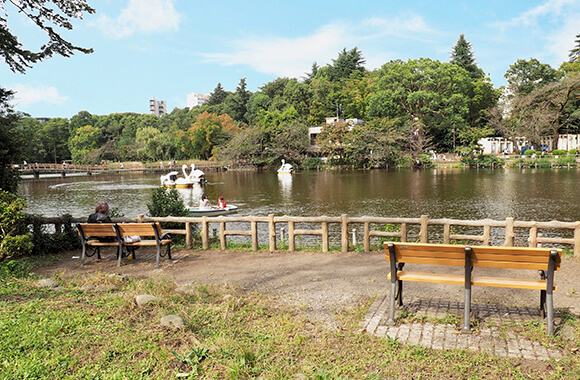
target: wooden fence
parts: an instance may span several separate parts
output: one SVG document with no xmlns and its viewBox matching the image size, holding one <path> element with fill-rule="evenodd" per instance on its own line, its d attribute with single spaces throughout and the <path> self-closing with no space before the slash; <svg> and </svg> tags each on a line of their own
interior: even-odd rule
<svg viewBox="0 0 580 380">
<path fill-rule="evenodd" d="M 277 233 L 287 232 L 287 249 L 291 252 L 296 250 L 296 237 L 305 235 L 320 236 L 321 252 L 329 252 L 332 238 L 340 243 L 340 251 L 345 252 L 357 248 L 349 243 L 349 228 L 362 227 L 362 250 L 370 253 L 373 240 L 379 241 L 383 238 L 399 239 L 404 242 L 411 241 L 451 244 L 456 241 L 473 242 L 483 245 L 497 245 L 510 246 L 525 245 L 532 247 L 543 245 L 555 245 L 573 250 L 574 256 L 580 257 L 580 221 L 572 222 L 551 221 L 547 222 L 525 221 L 517 221 L 509 217 L 502 221 L 488 219 L 478 220 L 432 219 L 426 215 L 416 218 L 350 217 L 345 214 L 338 217 L 329 217 L 325 216 L 311 217 L 276 216 L 271 214 L 267 216 L 172 217 L 147 217 L 140 215 L 136 218 L 116 218 L 115 222 L 168 222 L 184 224 L 182 229 L 165 230 L 171 234 L 185 235 L 186 246 L 190 248 L 193 242 L 192 225 L 200 224 L 200 234 L 202 249 L 210 249 L 210 225 L 218 226 L 220 246 L 221 250 L 226 250 L 228 236 L 245 236 L 250 237 L 253 251 L 259 249 L 259 234 L 268 236 L 265 240 L 271 252 L 278 250 Z M 61 218 L 47 218 L 45 223 L 54 225 L 56 233 L 61 232 L 62 222 Z M 85 218 L 73 218 L 72 222 L 85 222 Z M 238 229 L 228 229 L 232 224 Z"/>
</svg>

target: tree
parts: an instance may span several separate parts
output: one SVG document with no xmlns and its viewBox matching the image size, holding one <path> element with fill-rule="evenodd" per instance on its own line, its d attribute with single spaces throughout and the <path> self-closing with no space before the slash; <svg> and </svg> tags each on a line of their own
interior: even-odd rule
<svg viewBox="0 0 580 380">
<path fill-rule="evenodd" d="M 570 58 L 569 62 L 572 63 L 576 62 L 576 61 L 580 60 L 580 34 L 579 34 L 577 35 L 576 36 L 576 42 L 575 40 L 576 45 L 574 48 L 570 50 L 569 58 Z"/>
<path fill-rule="evenodd" d="M 480 79 L 484 77 L 484 72 L 477 65 L 472 51 L 472 47 L 471 43 L 466 40 L 463 32 L 459 37 L 456 43 L 453 47 L 451 54 L 451 58 L 450 62 L 459 66 L 465 69 L 469 74 L 472 79 Z"/>
<path fill-rule="evenodd" d="M 550 83 L 557 81 L 562 77 L 562 73 L 552 68 L 550 65 L 541 63 L 536 58 L 532 58 L 529 60 L 518 59 L 515 63 L 511 65 L 504 76 L 507 80 L 510 97 L 520 95 L 524 96 L 530 94 L 534 89 L 538 89 Z"/>
<path fill-rule="evenodd" d="M 54 118 L 42 124 L 42 146 L 47 154 L 46 159 L 58 163 L 71 158 L 71 156 L 68 145 L 69 137 L 69 123 L 67 119 L 61 118 Z"/>
<path fill-rule="evenodd" d="M 70 20 L 74 18 L 82 19 L 84 13 L 92 14 L 96 11 L 88 5 L 86 0 L 57 0 L 53 1 L 39 0 L 24 0 L 16 1 L 10 0 L 9 3 L 15 8 L 17 12 L 26 16 L 39 28 L 47 34 L 48 41 L 40 47 L 39 51 L 35 52 L 27 49 L 19 42 L 17 36 L 13 34 L 8 26 L 8 14 L 4 6 L 7 0 L 2 0 L 0 4 L 0 54 L 13 72 L 25 73 L 27 68 L 31 68 L 33 64 L 51 57 L 56 54 L 69 58 L 76 50 L 85 54 L 92 53 L 94 49 L 83 48 L 72 44 L 55 31 L 55 27 L 72 30 L 73 26 Z"/>
<path fill-rule="evenodd" d="M 227 97 L 229 93 L 223 89 L 221 83 L 218 83 L 216 87 L 212 93 L 211 94 L 209 99 L 206 104 L 210 106 L 215 105 L 217 105 L 223 103 Z"/>
<path fill-rule="evenodd" d="M 225 109 L 226 113 L 231 116 L 234 120 L 248 124 L 247 116 L 248 108 L 248 103 L 252 94 L 247 90 L 246 79 L 242 78 L 239 83 L 237 87 L 235 92 L 227 97 L 225 101 L 226 108 Z"/>
<path fill-rule="evenodd" d="M 188 131 L 178 131 L 180 142 L 180 148 L 187 157 L 193 157 L 206 160 L 213 156 L 215 146 L 223 145 L 238 132 L 238 127 L 232 118 L 228 114 L 220 115 L 212 114 L 205 112 L 198 116 L 196 120 Z"/>
<path fill-rule="evenodd" d="M 376 74 L 372 87 L 372 94 L 368 99 L 366 119 L 379 118 L 397 118 L 408 121 L 409 126 L 413 125 L 414 129 L 409 131 L 409 136 L 421 136 L 421 141 L 434 141 L 437 151 L 450 151 L 453 147 L 453 132 L 469 127 L 466 120 L 469 109 L 469 93 L 472 83 L 466 70 L 454 64 L 440 62 L 425 58 L 416 60 L 402 61 L 392 61 L 384 65 Z"/>
<path fill-rule="evenodd" d="M 317 136 L 317 143 L 320 148 L 322 154 L 328 157 L 328 158 L 331 163 L 340 165 L 345 163 L 346 136 L 351 129 L 350 125 L 347 123 L 342 121 L 330 124 L 323 124 L 321 133 Z"/>
<path fill-rule="evenodd" d="M 348 52 L 345 47 L 339 54 L 338 58 L 329 66 L 329 79 L 333 82 L 338 82 L 343 79 L 349 78 L 352 73 L 356 71 L 363 72 L 365 71 L 364 67 L 365 61 L 361 51 L 356 46 Z"/>
<path fill-rule="evenodd" d="M 13 193 L 17 191 L 19 178 L 18 171 L 12 168 L 10 165 L 20 161 L 21 156 L 22 140 L 18 134 L 16 129 L 16 125 L 19 115 L 12 110 L 10 104 L 13 94 L 13 92 L 0 86 L 0 189 Z"/>
<path fill-rule="evenodd" d="M 89 125 L 78 128 L 74 135 L 70 139 L 68 143 L 73 162 L 78 163 L 89 163 L 87 160 L 87 155 L 98 147 L 99 140 L 101 136 L 101 132 L 99 128 L 94 127 L 90 125 Z"/>
<path fill-rule="evenodd" d="M 360 167 L 385 167 L 398 161 L 400 156 L 403 139 L 402 127 L 399 119 L 392 119 L 376 118 L 362 125 L 355 125 L 351 131 L 344 136 L 345 149 L 344 153 L 346 161 Z"/>
</svg>

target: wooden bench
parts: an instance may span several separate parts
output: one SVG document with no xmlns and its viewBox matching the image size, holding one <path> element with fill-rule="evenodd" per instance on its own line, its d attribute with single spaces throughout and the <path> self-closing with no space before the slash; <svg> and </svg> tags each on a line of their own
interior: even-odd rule
<svg viewBox="0 0 580 380">
<path fill-rule="evenodd" d="M 118 266 L 120 266 L 125 251 L 135 259 L 135 249 L 144 246 L 157 246 L 156 267 L 159 267 L 160 258 L 166 256 L 171 260 L 171 254 L 170 249 L 171 243 L 171 239 L 168 233 L 162 233 L 160 223 L 77 223 L 76 226 L 81 238 L 82 248 L 81 265 L 84 265 L 85 257 L 90 257 L 97 253 L 98 258 L 101 259 L 100 252 L 100 248 L 111 246 L 117 247 Z M 142 239 L 137 242 L 128 243 L 124 241 L 125 236 L 138 236 Z M 166 246 L 166 252 L 162 253 L 162 246 Z M 112 241 L 103 241 L 98 239 L 107 238 Z M 89 254 L 89 248 L 94 248 L 93 252 Z"/>
<path fill-rule="evenodd" d="M 554 272 L 560 268 L 562 250 L 551 248 L 498 247 L 486 246 L 474 246 L 439 244 L 384 242 L 386 259 L 390 264 L 390 272 L 388 276 L 391 282 L 390 306 L 388 324 L 394 324 L 395 299 L 399 299 L 398 305 L 403 306 L 403 281 L 412 281 L 464 285 L 465 289 L 464 322 L 462 333 L 470 333 L 471 295 L 471 286 L 497 287 L 540 290 L 540 310 L 542 317 L 547 317 L 547 331 L 550 336 L 554 333 L 553 316 L 553 291 L 557 289 L 554 285 Z M 485 268 L 538 270 L 540 274 L 540 279 L 528 279 L 488 276 L 481 276 L 473 273 L 473 269 L 479 267 Z M 434 273 L 403 271 L 403 266 L 407 264 L 422 264 L 464 267 L 464 274 Z"/>
<path fill-rule="evenodd" d="M 172 241 L 168 233 L 163 233 L 161 229 L 160 223 L 151 222 L 153 223 L 122 223 L 114 224 L 114 226 L 120 246 L 120 252 L 122 252 L 124 247 L 135 259 L 135 249 L 145 246 L 154 246 L 157 248 L 156 263 L 156 268 L 159 267 L 160 258 L 166 256 L 171 260 L 171 243 Z M 125 237 L 132 237 L 135 236 L 139 236 L 142 240 L 135 242 L 125 242 Z M 166 247 L 165 253 L 162 253 L 162 247 Z M 119 255 L 119 265 L 121 264 L 121 255 Z"/>
<path fill-rule="evenodd" d="M 82 245 L 81 265 L 84 265 L 85 259 L 87 257 L 92 257 L 96 252 L 98 259 L 101 259 L 100 250 L 101 247 L 111 247 L 109 246 L 117 247 L 117 253 L 119 256 L 119 245 L 116 231 L 114 227 L 114 223 L 77 223 L 76 226 L 80 236 Z M 101 238 L 105 238 L 111 241 L 102 241 Z M 93 248 L 92 253 L 89 253 L 89 248 Z"/>
</svg>

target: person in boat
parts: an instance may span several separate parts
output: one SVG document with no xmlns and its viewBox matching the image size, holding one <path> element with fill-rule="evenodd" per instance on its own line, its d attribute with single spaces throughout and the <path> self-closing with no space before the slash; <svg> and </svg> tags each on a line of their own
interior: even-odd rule
<svg viewBox="0 0 580 380">
<path fill-rule="evenodd" d="M 218 208 L 226 208 L 226 203 L 223 196 L 219 196 L 218 198 L 218 202 L 217 204 Z"/>
<path fill-rule="evenodd" d="M 207 209 L 212 208 L 211 202 L 210 202 L 206 194 L 203 194 L 201 197 L 199 208 L 202 209 Z"/>
<path fill-rule="evenodd" d="M 99 201 L 95 208 L 95 212 L 89 215 L 88 220 L 87 218 L 87 223 L 113 223 L 109 215 L 108 216 L 109 206 L 106 201 Z"/>
</svg>

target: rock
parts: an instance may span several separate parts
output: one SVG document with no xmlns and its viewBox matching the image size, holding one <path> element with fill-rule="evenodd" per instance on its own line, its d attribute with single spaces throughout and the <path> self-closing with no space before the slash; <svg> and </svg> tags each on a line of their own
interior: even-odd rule
<svg viewBox="0 0 580 380">
<path fill-rule="evenodd" d="M 142 307 L 149 304 L 154 303 L 158 301 L 157 297 L 156 297 L 152 295 L 138 295 L 135 297 L 135 301 L 137 305 L 137 306 Z"/>
<path fill-rule="evenodd" d="M 231 294 L 227 294 L 223 296 L 223 300 L 226 302 L 230 301 L 233 297 Z"/>
<path fill-rule="evenodd" d="M 196 294 L 196 290 L 194 288 L 187 286 L 182 286 L 180 287 L 175 289 L 175 292 L 182 294 L 188 295 L 192 295 Z"/>
<path fill-rule="evenodd" d="M 37 282 L 37 286 L 40 287 L 45 287 L 56 288 L 58 287 L 58 283 L 51 279 L 42 279 Z"/>
<path fill-rule="evenodd" d="M 128 277 L 124 275 L 113 273 L 112 273 L 108 275 L 108 278 L 121 281 L 125 281 L 128 280 Z"/>
<path fill-rule="evenodd" d="M 161 325 L 163 326 L 175 328 L 181 328 L 185 327 L 185 324 L 182 318 L 177 315 L 167 315 L 161 318 Z"/>
<path fill-rule="evenodd" d="M 81 287 L 78 289 L 85 291 L 91 291 L 96 289 L 95 286 L 91 285 L 86 285 Z"/>
</svg>

